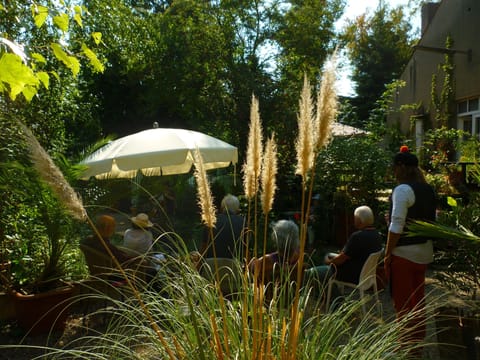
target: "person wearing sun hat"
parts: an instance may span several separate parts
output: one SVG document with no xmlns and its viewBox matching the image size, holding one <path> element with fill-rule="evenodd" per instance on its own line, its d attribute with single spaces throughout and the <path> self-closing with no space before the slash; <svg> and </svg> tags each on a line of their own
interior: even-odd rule
<svg viewBox="0 0 480 360">
<path fill-rule="evenodd" d="M 153 240 L 153 236 L 151 230 L 149 229 L 153 227 L 153 223 L 149 219 L 148 215 L 144 213 L 140 213 L 130 219 L 132 224 L 131 228 L 127 229 L 124 234 L 123 243 L 123 247 L 128 249 L 135 253 L 140 254 L 145 254 L 151 251 Z"/>
<path fill-rule="evenodd" d="M 426 333 L 424 309 L 424 302 L 425 276 L 427 265 L 433 261 L 433 245 L 431 240 L 420 236 L 409 237 L 405 235 L 409 222 L 419 220 L 433 222 L 435 218 L 437 199 L 434 190 L 426 181 L 422 171 L 419 167 L 418 157 L 410 151 L 405 144 L 393 158 L 393 170 L 398 184 L 392 192 L 387 241 L 385 251 L 384 265 L 387 278 L 390 282 L 390 288 L 396 314 L 399 320 L 412 311 L 417 312 L 407 327 L 407 331 L 402 338 L 405 342 L 421 342 L 424 338 Z"/>
</svg>

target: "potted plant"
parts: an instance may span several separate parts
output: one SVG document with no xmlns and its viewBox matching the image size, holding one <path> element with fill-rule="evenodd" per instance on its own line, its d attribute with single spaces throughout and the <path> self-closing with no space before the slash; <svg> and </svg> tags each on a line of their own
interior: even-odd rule
<svg viewBox="0 0 480 360">
<path fill-rule="evenodd" d="M 0 248 L 2 261 L 10 261 L 9 274 L 1 273 L 2 286 L 11 294 L 14 304 L 17 321 L 21 327 L 34 333 L 38 333 L 62 327 L 67 314 L 66 310 L 67 300 L 75 290 L 66 280 L 69 273 L 69 267 L 74 249 L 78 252 L 75 231 L 78 223 L 53 188 L 52 184 L 44 180 L 40 171 L 48 172 L 49 176 L 59 170 L 51 168 L 53 163 L 44 151 L 40 156 L 48 158 L 42 171 L 33 165 L 28 154 L 19 149 L 28 149 L 28 145 L 22 147 L 17 146 L 0 148 L 0 185 L 2 193 L 0 208 Z M 60 296 L 56 303 L 50 303 L 50 296 Z M 65 184 L 58 181 L 56 186 L 63 188 L 68 183 L 63 179 Z M 28 303 L 32 301 L 40 301 L 33 305 Z M 36 314 L 29 312 L 35 310 Z"/>
</svg>

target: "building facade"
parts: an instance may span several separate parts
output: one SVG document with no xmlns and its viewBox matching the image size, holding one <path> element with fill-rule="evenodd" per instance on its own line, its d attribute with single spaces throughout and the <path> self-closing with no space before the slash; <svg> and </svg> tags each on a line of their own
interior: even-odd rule
<svg viewBox="0 0 480 360">
<path fill-rule="evenodd" d="M 461 129 L 480 137 L 480 46 L 478 25 L 480 25 L 480 0 L 442 0 L 441 2 L 425 4 L 422 9 L 422 36 L 412 56 L 401 77 L 405 85 L 398 88 L 393 100 L 393 111 L 388 117 L 387 122 L 390 126 L 399 128 L 401 132 L 416 140 L 417 147 L 422 144 L 422 136 L 427 129 L 439 127 L 444 124 L 450 128 Z M 441 99 L 446 89 L 450 88 L 451 92 L 442 106 L 434 98 Z M 445 69 L 445 64 L 453 65 L 451 72 Z M 443 121 L 441 114 L 448 114 Z"/>
</svg>

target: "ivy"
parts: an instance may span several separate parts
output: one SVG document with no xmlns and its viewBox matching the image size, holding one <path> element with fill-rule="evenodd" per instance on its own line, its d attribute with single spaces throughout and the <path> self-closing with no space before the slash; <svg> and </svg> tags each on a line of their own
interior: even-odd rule
<svg viewBox="0 0 480 360">
<path fill-rule="evenodd" d="M 438 74 L 432 74 L 431 101 L 435 117 L 434 117 L 437 127 L 448 127 L 450 121 L 453 117 L 453 107 L 455 103 L 455 90 L 454 73 L 455 67 L 453 59 L 453 52 L 447 51 L 444 57 L 444 63 L 438 66 L 438 72 L 443 75 L 443 83 L 439 97 L 437 94 L 438 80 Z M 445 45 L 446 49 L 451 49 L 453 45 L 453 39 L 448 35 Z"/>
</svg>

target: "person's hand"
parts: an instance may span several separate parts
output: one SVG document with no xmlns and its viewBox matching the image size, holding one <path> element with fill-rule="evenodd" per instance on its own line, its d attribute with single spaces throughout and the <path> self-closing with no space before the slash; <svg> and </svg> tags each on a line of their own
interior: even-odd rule
<svg viewBox="0 0 480 360">
<path fill-rule="evenodd" d="M 390 279 L 391 265 L 391 256 L 389 255 L 384 257 L 384 265 L 385 277 L 388 283 Z"/>
</svg>

